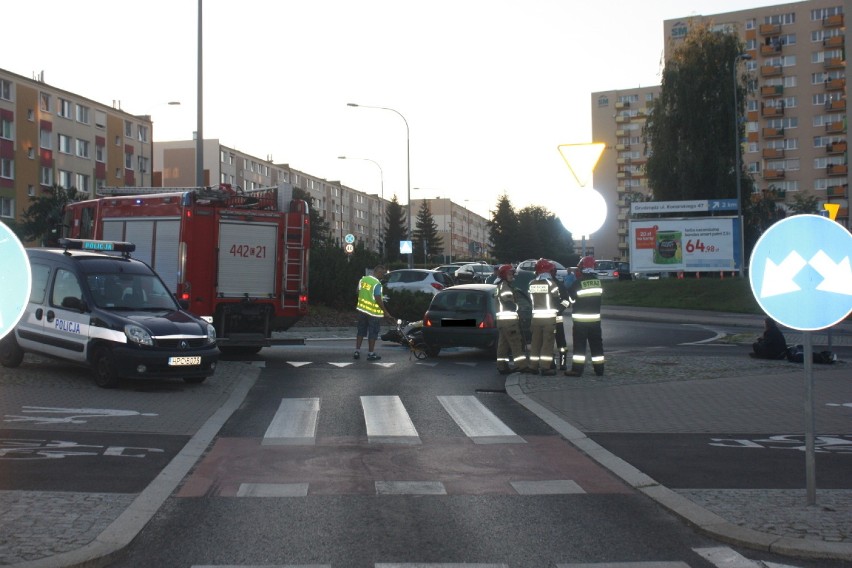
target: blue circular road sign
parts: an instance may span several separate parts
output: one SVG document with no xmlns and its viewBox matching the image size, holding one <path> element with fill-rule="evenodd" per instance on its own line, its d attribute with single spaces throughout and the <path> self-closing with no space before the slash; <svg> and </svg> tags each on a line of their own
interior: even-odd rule
<svg viewBox="0 0 852 568">
<path fill-rule="evenodd" d="M 0 222 L 0 266 L 4 267 L 0 273 L 0 319 L 0 340 L 15 327 L 25 311 L 30 297 L 31 279 L 31 269 L 28 257 L 24 248 L 16 236 L 6 224 Z"/>
<path fill-rule="evenodd" d="M 787 327 L 803 331 L 825 329 L 845 319 L 852 311 L 852 268 L 849 263 L 852 252 L 852 234 L 839 223 L 818 215 L 796 215 L 778 222 L 765 232 L 757 242 L 751 256 L 749 274 L 752 293 L 766 314 Z"/>
</svg>

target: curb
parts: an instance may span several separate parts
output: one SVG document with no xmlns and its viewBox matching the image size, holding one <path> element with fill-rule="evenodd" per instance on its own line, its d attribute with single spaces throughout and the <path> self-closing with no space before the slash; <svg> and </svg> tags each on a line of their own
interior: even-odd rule
<svg viewBox="0 0 852 568">
<path fill-rule="evenodd" d="M 786 556 L 811 559 L 821 559 L 852 560 L 852 544 L 815 541 L 772 535 L 735 525 L 666 487 L 608 451 L 588 437 L 584 433 L 526 395 L 520 387 L 517 376 L 510 375 L 505 382 L 506 391 L 515 401 L 540 418 L 573 445 L 632 487 L 676 515 L 701 532 L 727 543 Z"/>
</svg>

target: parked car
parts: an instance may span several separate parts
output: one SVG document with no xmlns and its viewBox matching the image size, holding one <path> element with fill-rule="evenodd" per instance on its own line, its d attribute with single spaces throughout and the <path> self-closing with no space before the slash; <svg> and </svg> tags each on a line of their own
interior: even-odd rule
<svg viewBox="0 0 852 568">
<path fill-rule="evenodd" d="M 528 259 L 518 264 L 516 268 L 516 273 L 522 271 L 531 273 L 535 276 L 535 266 L 539 259 Z M 555 266 L 557 270 L 557 278 L 561 280 L 565 279 L 569 272 L 569 270 L 559 262 L 549 259 Z"/>
<path fill-rule="evenodd" d="M 461 266 L 454 264 L 444 264 L 431 269 L 442 272 L 450 276 L 455 284 L 455 273 L 459 268 Z"/>
<path fill-rule="evenodd" d="M 454 282 L 450 276 L 443 272 L 435 270 L 419 269 L 401 269 L 388 272 L 383 280 L 383 286 L 388 290 L 408 290 L 414 292 L 419 292 L 428 293 L 434 295 L 445 288 L 452 286 Z"/>
<path fill-rule="evenodd" d="M 454 277 L 455 281 L 460 284 L 481 283 L 485 283 L 488 278 L 493 274 L 494 268 L 492 265 L 479 263 L 470 263 L 457 268 Z"/>
<path fill-rule="evenodd" d="M 616 276 L 618 280 L 632 280 L 634 277 L 630 271 L 630 267 L 629 263 L 625 262 L 619 262 L 616 272 Z"/>
<path fill-rule="evenodd" d="M 595 263 L 595 270 L 600 280 L 611 280 L 619 278 L 618 273 L 619 263 L 611 260 L 597 260 Z"/>
<path fill-rule="evenodd" d="M 485 349 L 496 349 L 498 334 L 496 324 L 497 286 L 490 284 L 467 284 L 454 286 L 436 294 L 424 316 L 423 323 L 423 337 L 427 346 L 426 351 L 430 357 L 436 357 L 444 347 L 469 347 Z M 531 305 L 528 297 L 523 293 L 518 301 L 522 332 L 528 341 L 531 313 Z"/>
</svg>

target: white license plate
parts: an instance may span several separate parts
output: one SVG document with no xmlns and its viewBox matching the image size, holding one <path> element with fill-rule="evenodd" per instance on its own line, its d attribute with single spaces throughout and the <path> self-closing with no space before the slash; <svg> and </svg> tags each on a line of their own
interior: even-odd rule
<svg viewBox="0 0 852 568">
<path fill-rule="evenodd" d="M 170 357 L 168 361 L 168 366 L 182 366 L 201 365 L 201 356 L 185 356 L 183 357 Z"/>
</svg>

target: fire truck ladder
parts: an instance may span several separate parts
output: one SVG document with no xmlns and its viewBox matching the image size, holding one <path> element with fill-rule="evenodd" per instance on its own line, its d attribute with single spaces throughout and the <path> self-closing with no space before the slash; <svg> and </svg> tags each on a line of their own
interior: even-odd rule
<svg viewBox="0 0 852 568">
<path fill-rule="evenodd" d="M 284 274 L 282 308 L 303 309 L 305 301 L 303 294 L 306 289 L 307 267 L 307 251 L 304 244 L 306 225 L 302 216 L 286 214 L 284 246 Z M 292 218 L 297 219 L 296 223 L 292 223 Z"/>
</svg>

